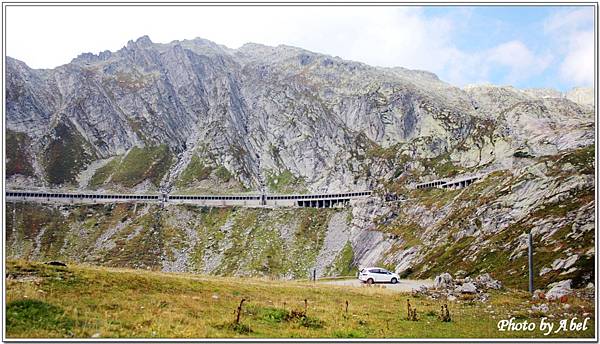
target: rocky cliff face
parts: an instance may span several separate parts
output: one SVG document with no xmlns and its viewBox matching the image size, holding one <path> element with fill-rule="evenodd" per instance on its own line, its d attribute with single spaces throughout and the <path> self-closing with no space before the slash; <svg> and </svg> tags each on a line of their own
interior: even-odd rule
<svg viewBox="0 0 600 344">
<path fill-rule="evenodd" d="M 509 285 L 523 282 L 523 233 L 530 230 L 540 236 L 545 281 L 566 277 L 589 281 L 593 242 L 594 109 L 587 90 L 578 89 L 566 94 L 544 89 L 523 90 L 489 85 L 458 88 L 440 81 L 434 74 L 400 68 L 379 68 L 286 46 L 270 47 L 249 43 L 235 50 L 201 39 L 158 44 L 143 36 L 115 52 L 80 55 L 70 63 L 51 70 L 32 70 L 16 59 L 6 58 L 6 167 L 8 187 L 115 190 L 140 192 L 219 193 L 254 191 L 264 183 L 270 192 L 291 193 L 374 189 L 378 196 L 393 192 L 408 201 L 396 204 L 376 198 L 341 212 L 314 213 L 239 209 L 207 210 L 171 206 L 166 211 L 148 206 L 78 207 L 10 205 L 6 219 L 13 218 L 9 238 L 11 256 L 35 258 L 53 257 L 118 265 L 158 268 L 168 271 L 200 271 L 223 274 L 259 274 L 298 278 L 314 267 L 320 275 L 348 272 L 352 267 L 383 263 L 407 275 L 430 276 L 443 270 L 500 273 L 508 262 Z M 463 191 L 410 190 L 410 183 L 470 173 L 492 173 Z M 49 215 L 43 218 L 17 218 L 23 212 Z M 141 253 L 133 243 L 142 241 L 147 249 Z M 255 234 L 255 238 L 244 243 L 240 238 Z"/>
<path fill-rule="evenodd" d="M 15 184 L 89 188 L 185 189 L 220 192 L 222 183 L 231 181 L 229 190 L 257 189 L 262 179 L 272 191 L 332 191 L 362 189 L 375 186 L 378 179 L 396 170 L 378 161 L 378 153 L 406 157 L 404 165 L 411 165 L 425 177 L 443 176 L 443 172 L 430 169 L 419 160 L 440 157 L 442 165 L 452 163 L 459 169 L 493 165 L 508 166 L 516 152 L 539 156 L 593 143 L 593 110 L 572 101 L 582 97 L 563 97 L 547 92 L 522 91 L 508 87 L 483 86 L 460 89 L 444 83 L 431 73 L 397 68 L 378 68 L 286 46 L 270 47 L 250 43 L 234 50 L 200 39 L 153 44 L 148 37 L 141 37 L 114 53 L 82 54 L 70 63 L 51 70 L 32 70 L 20 61 L 7 58 L 7 111 L 9 182 Z M 138 161 L 135 149 L 144 149 L 146 153 L 161 151 L 159 169 L 156 160 Z M 13 167 L 14 159 L 22 166 Z"/>
</svg>

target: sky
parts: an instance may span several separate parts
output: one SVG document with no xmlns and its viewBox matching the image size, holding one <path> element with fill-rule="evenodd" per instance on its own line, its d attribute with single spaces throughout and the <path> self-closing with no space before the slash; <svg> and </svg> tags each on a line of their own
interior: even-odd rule
<svg viewBox="0 0 600 344">
<path fill-rule="evenodd" d="M 488 83 L 526 88 L 553 88 L 563 91 L 579 86 L 594 86 L 594 6 L 472 6 L 294 7 L 287 6 L 271 7 L 192 6 L 184 7 L 98 7 L 86 6 L 54 7 L 6 6 L 6 55 L 23 61 L 33 68 L 53 68 L 67 63 L 81 53 L 119 50 L 129 41 L 147 34 L 153 42 L 163 43 L 199 37 L 233 48 L 252 42 L 274 46 L 283 44 L 379 66 L 397 66 L 434 72 L 444 81 L 461 87 L 470 84 Z"/>
</svg>

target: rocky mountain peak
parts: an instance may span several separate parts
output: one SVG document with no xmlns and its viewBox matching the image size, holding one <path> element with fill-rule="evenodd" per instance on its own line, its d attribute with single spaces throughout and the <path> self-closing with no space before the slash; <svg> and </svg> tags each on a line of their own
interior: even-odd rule
<svg viewBox="0 0 600 344">
<path fill-rule="evenodd" d="M 128 41 L 127 46 L 128 49 L 143 48 L 152 47 L 153 43 L 149 37 L 150 36 L 145 35 L 140 37 L 134 41 L 132 40 Z"/>
</svg>

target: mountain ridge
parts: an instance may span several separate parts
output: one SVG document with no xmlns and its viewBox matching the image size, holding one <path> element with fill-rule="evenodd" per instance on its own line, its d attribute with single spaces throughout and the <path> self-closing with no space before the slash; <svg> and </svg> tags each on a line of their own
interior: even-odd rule
<svg viewBox="0 0 600 344">
<path fill-rule="evenodd" d="M 284 45 L 272 47 L 250 42 L 235 50 L 201 38 L 159 44 L 153 43 L 148 36 L 142 36 L 115 52 L 83 53 L 70 63 L 51 70 L 36 71 L 11 58 L 7 60 L 9 77 L 13 71 L 26 80 L 33 79 L 38 87 L 28 84 L 26 90 L 31 99 L 19 109 L 7 109 L 8 129 L 31 134 L 41 147 L 46 144 L 39 138 L 61 119 L 61 112 L 68 112 L 67 118 L 76 120 L 71 123 L 102 159 L 124 154 L 133 147 L 166 143 L 174 154 L 180 154 L 184 146 L 194 146 L 198 142 L 186 142 L 181 138 L 199 135 L 193 131 L 201 117 L 218 118 L 211 110 L 220 105 L 228 116 L 200 134 L 221 142 L 231 150 L 246 151 L 245 158 L 231 153 L 221 163 L 228 169 L 246 171 L 238 178 L 245 187 L 256 187 L 260 178 L 255 157 L 260 154 L 267 157 L 263 165 L 282 173 L 289 169 L 297 178 L 309 177 L 309 184 L 326 185 L 293 164 L 300 157 L 293 151 L 294 159 L 287 159 L 281 165 L 265 146 L 282 146 L 285 134 L 260 142 L 257 137 L 249 141 L 239 139 L 250 134 L 248 130 L 264 133 L 272 131 L 264 114 L 258 115 L 264 108 L 245 103 L 246 98 L 264 102 L 274 83 L 280 92 L 296 93 L 295 97 L 317 97 L 313 99 L 302 99 L 310 106 L 302 111 L 306 113 L 315 112 L 315 119 L 323 119 L 324 115 L 348 133 L 334 140 L 361 141 L 357 136 L 364 132 L 370 141 L 385 148 L 428 135 L 436 142 L 425 149 L 435 156 L 453 147 L 452 137 L 467 139 L 465 130 L 478 114 L 476 106 L 481 96 L 470 87 L 465 91 L 445 83 L 432 73 L 421 71 L 412 71 L 401 67 L 381 68 Z M 448 126 L 447 119 L 434 118 L 417 133 L 415 126 L 422 122 L 415 115 L 415 108 L 424 108 L 426 112 L 443 109 L 457 121 Z M 510 93 L 514 100 L 527 101 L 538 99 L 524 91 L 485 86 L 481 93 L 492 92 Z M 74 93 L 80 93 L 81 102 L 86 103 L 91 96 L 98 98 L 78 115 L 73 103 L 68 98 Z M 315 128 L 307 128 L 305 136 L 312 137 L 324 127 L 328 136 L 335 136 L 333 128 L 323 121 Z M 270 86 L 261 88 L 262 94 L 249 94 L 248 85 L 261 85 L 261 79 L 270 77 Z M 27 127 L 19 126 L 12 116 L 16 111 L 30 114 Z M 328 142 L 326 156 L 338 150 L 339 143 Z M 229 138 L 217 137 L 218 128 L 225 124 Z M 101 122 L 108 122 L 117 135 L 108 135 L 106 127 L 102 129 Z M 73 82 L 89 87 L 88 92 L 73 89 Z M 146 129 L 153 121 L 163 122 L 155 131 Z M 35 168 L 38 179 L 44 180 L 42 168 Z M 209 82 L 219 92 L 211 94 L 207 91 Z M 91 111 L 104 115 L 99 118 L 89 119 Z M 432 128 L 441 126 L 442 132 L 427 132 Z M 32 155 L 39 155 L 40 147 L 33 147 Z M 169 96 L 155 99 L 156 91 Z M 300 114 L 291 112 L 288 116 L 298 118 Z M 348 87 L 336 87 L 342 80 Z M 276 110 L 282 110 L 283 104 L 275 104 Z M 249 124 L 260 123 L 256 128 L 248 128 Z M 208 80 L 198 76 L 207 74 L 211 76 Z M 351 157 L 352 153 L 345 151 L 345 157 Z M 289 89 L 288 80 L 296 87 Z M 173 113 L 168 119 L 163 118 L 169 112 Z M 184 66 L 172 65 L 175 60 Z M 335 179 L 345 178 L 336 173 Z M 138 97 L 139 91 L 148 92 Z M 315 151 L 314 145 L 307 151 Z M 327 160 L 322 157 L 313 160 Z"/>
</svg>

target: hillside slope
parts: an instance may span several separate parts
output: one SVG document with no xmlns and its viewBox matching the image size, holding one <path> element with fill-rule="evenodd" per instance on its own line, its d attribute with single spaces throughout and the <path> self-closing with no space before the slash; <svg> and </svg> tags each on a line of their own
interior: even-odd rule
<svg viewBox="0 0 600 344">
<path fill-rule="evenodd" d="M 433 277 L 443 272 L 471 275 L 487 272 L 511 287 L 527 289 L 526 248 L 526 233 L 532 232 L 535 242 L 536 286 L 542 287 L 559 280 L 572 279 L 574 286 L 580 287 L 594 281 L 594 146 L 557 155 L 534 159 L 535 163 L 521 169 L 496 171 L 463 190 L 416 190 L 396 189 L 405 201 L 383 202 L 378 196 L 358 203 L 347 209 L 292 209 L 208 208 L 178 205 L 167 206 L 132 204 L 104 205 L 44 205 L 29 203 L 9 203 L 6 208 L 7 240 L 7 257 L 40 260 L 52 259 L 115 266 L 241 276 L 266 276 L 278 278 L 305 278 L 316 268 L 318 277 L 355 273 L 357 267 L 384 265 L 406 276 Z"/>
</svg>

